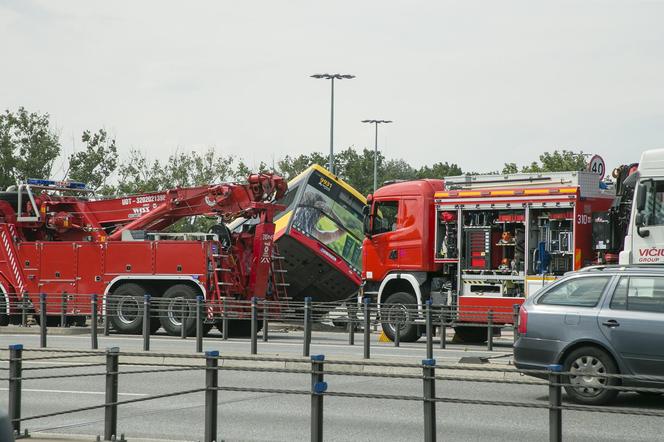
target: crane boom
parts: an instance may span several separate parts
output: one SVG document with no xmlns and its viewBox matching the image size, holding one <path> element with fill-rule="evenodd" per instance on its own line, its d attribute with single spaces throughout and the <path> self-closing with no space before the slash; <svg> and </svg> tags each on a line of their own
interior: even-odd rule
<svg viewBox="0 0 664 442">
<path fill-rule="evenodd" d="M 46 228 L 49 232 L 49 238 L 56 236 L 61 240 L 79 240 L 89 237 L 94 240 L 121 240 L 123 230 L 144 230 L 161 231 L 181 219 L 187 217 L 201 215 L 215 215 L 227 220 L 242 216 L 248 217 L 261 216 L 268 211 L 273 213 L 274 209 L 272 205 L 263 206 L 258 204 L 281 198 L 287 190 L 287 183 L 278 175 L 261 173 L 250 175 L 246 183 L 228 183 L 178 188 L 162 191 L 114 198 L 91 200 L 69 195 L 54 194 L 48 190 L 63 190 L 63 187 L 51 188 L 44 186 L 24 186 L 30 197 L 26 198 L 25 207 L 18 207 L 26 213 L 24 225 L 35 229 Z M 41 194 L 32 195 L 33 188 L 43 190 Z M 37 235 L 38 239 L 44 239 L 44 235 Z"/>
</svg>

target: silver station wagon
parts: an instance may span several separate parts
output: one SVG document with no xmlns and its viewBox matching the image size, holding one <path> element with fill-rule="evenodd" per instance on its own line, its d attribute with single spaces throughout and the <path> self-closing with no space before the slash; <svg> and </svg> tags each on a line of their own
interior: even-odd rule
<svg viewBox="0 0 664 442">
<path fill-rule="evenodd" d="M 528 298 L 522 306 L 519 328 L 520 336 L 514 346 L 514 362 L 518 369 L 546 369 L 551 364 L 562 364 L 564 371 L 572 374 L 563 378 L 569 398 L 575 402 L 594 405 L 608 403 L 619 393 L 603 387 L 619 385 L 637 387 L 664 388 L 664 268 L 628 266 L 596 266 L 571 273 Z M 602 377 L 601 374 L 621 374 L 642 377 L 647 379 L 622 379 Z"/>
</svg>

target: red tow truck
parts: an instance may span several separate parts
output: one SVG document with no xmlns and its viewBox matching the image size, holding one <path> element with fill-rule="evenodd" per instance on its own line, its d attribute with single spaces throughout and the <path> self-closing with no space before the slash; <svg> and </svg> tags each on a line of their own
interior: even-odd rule
<svg viewBox="0 0 664 442">
<path fill-rule="evenodd" d="M 179 313 L 183 299 L 194 299 L 200 295 L 212 302 L 224 298 L 246 300 L 254 296 L 278 301 L 284 290 L 283 276 L 275 270 L 273 243 L 275 212 L 284 207 L 273 202 L 286 194 L 287 184 L 281 177 L 270 174 L 250 175 L 246 184 L 230 183 L 187 188 L 108 199 L 94 199 L 82 183 L 32 179 L 0 193 L 0 326 L 20 321 L 19 306 L 27 305 L 30 312 L 39 313 L 41 293 L 46 294 L 46 312 L 49 322 L 58 319 L 64 299 L 69 321 L 81 323 L 91 312 L 90 295 L 97 294 L 100 298 L 100 310 L 105 308 L 114 329 L 127 333 L 139 333 L 142 329 L 142 306 L 145 293 L 161 301 L 162 314 L 151 319 L 150 328 L 154 331 L 162 326 L 168 334 L 179 335 L 183 324 Z M 180 219 L 196 215 L 217 216 L 220 222 L 207 233 L 168 233 L 163 231 Z M 222 223 L 240 216 L 257 220 L 249 231 L 232 232 Z M 194 333 L 194 321 L 184 321 L 189 334 Z M 208 322 L 214 322 L 216 311 L 208 308 Z M 245 321 L 231 321 L 235 327 L 246 328 Z"/>
<path fill-rule="evenodd" d="M 393 340 L 396 333 L 396 324 L 400 324 L 400 338 L 405 341 L 416 341 L 420 335 L 423 304 L 430 299 L 434 306 L 449 306 L 456 336 L 467 342 L 480 342 L 486 339 L 486 324 L 491 310 L 493 324 L 498 327 L 513 323 L 513 307 L 522 303 L 525 297 L 566 272 L 590 265 L 616 262 L 629 221 L 631 195 L 621 183 L 635 168 L 631 164 L 614 170 L 615 183 L 607 185 L 597 173 L 573 172 L 498 175 L 467 175 L 434 180 L 422 180 L 392 183 L 380 188 L 368 198 L 364 228 L 362 286 L 359 297 L 367 296 L 377 303 L 384 332 Z"/>
</svg>

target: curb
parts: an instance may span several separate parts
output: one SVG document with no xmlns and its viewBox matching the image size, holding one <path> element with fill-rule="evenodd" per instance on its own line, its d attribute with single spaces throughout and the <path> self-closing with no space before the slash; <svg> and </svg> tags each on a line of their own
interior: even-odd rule
<svg viewBox="0 0 664 442">
<path fill-rule="evenodd" d="M 358 373 L 373 374 L 422 374 L 422 369 L 418 366 L 401 367 L 397 364 L 414 364 L 413 358 L 373 358 L 366 361 L 367 365 L 362 364 L 365 360 L 359 356 L 355 357 L 337 357 L 330 359 L 326 365 L 326 370 L 354 374 Z M 307 357 L 282 356 L 278 354 L 265 354 L 249 356 L 244 353 L 223 353 L 218 365 L 231 371 L 235 368 L 247 368 L 311 370 L 311 360 Z M 522 375 L 515 371 L 508 358 L 498 358 L 498 360 L 482 364 L 439 363 L 449 368 L 436 370 L 438 375 L 461 376 L 466 378 L 511 379 L 521 378 Z M 54 357 L 43 361 L 34 361 L 41 364 L 78 364 L 99 362 L 104 360 L 105 352 L 101 351 L 94 355 L 88 354 L 72 358 L 61 352 L 68 349 L 52 349 L 60 351 L 47 351 L 31 352 L 27 347 L 24 351 L 24 364 L 30 364 L 31 357 Z M 121 356 L 121 363 L 137 365 L 148 364 L 178 364 L 203 367 L 205 363 L 205 357 L 180 357 L 159 352 L 160 356 L 152 356 L 147 352 L 143 355 Z M 2 349 L 0 353 L 0 358 L 8 358 L 9 354 L 8 350 Z M 505 369 L 503 371 L 481 371 L 485 367 Z M 231 358 L 243 358 L 241 359 L 224 359 L 224 356 Z M 382 363 L 386 366 L 374 365 Z M 78 352 L 74 349 L 72 353 Z"/>
</svg>

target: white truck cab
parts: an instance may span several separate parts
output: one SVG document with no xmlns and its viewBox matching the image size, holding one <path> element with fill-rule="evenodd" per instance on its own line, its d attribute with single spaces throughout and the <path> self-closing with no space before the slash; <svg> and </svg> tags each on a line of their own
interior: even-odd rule
<svg viewBox="0 0 664 442">
<path fill-rule="evenodd" d="M 630 179 L 635 181 L 635 192 L 631 212 L 629 228 L 624 241 L 624 247 L 619 256 L 620 265 L 639 264 L 664 264 L 664 149 L 644 151 L 639 162 L 638 170 Z"/>
</svg>

